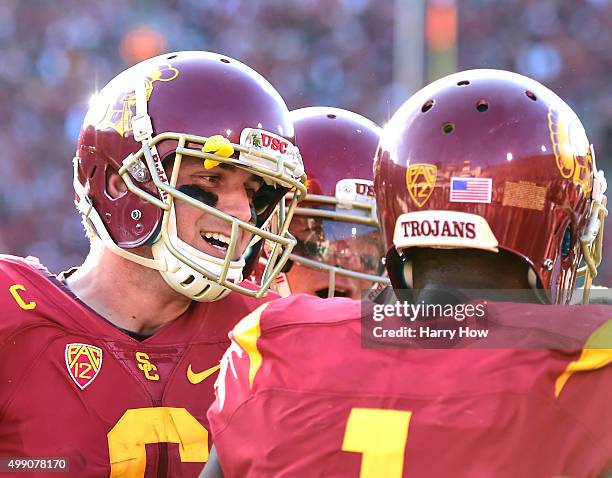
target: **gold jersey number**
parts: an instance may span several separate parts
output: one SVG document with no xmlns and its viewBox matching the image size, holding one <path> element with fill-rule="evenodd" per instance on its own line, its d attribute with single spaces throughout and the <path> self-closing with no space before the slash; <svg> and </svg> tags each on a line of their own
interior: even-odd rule
<svg viewBox="0 0 612 478">
<path fill-rule="evenodd" d="M 108 434 L 108 441 L 111 469 L 110 478 L 144 478 L 146 463 L 146 444 L 161 443 L 178 443 L 181 462 L 208 462 L 208 432 L 200 422 L 184 408 L 160 407 L 149 408 L 128 409 Z"/>
<path fill-rule="evenodd" d="M 366 408 L 353 408 L 348 418 L 343 441 L 342 450 L 348 452 L 362 453 L 362 460 L 359 478 L 374 478 L 383 476 L 387 478 L 401 478 L 403 470 L 405 449 L 412 412 L 408 411 Z"/>
</svg>

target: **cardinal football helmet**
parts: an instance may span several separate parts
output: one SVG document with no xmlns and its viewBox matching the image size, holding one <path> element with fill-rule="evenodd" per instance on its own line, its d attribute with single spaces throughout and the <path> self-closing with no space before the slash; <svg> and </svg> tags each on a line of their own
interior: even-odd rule
<svg viewBox="0 0 612 478">
<path fill-rule="evenodd" d="M 296 202 L 305 192 L 303 168 L 298 150 L 293 144 L 294 132 L 286 105 L 274 88 L 260 75 L 240 62 L 224 56 L 205 52 L 180 52 L 157 56 L 124 71 L 93 97 L 79 137 L 74 165 L 74 183 L 77 208 L 106 248 L 123 257 L 150 268 L 157 269 L 171 288 L 194 300 L 209 301 L 220 299 L 232 290 L 256 297 L 264 295 L 275 274 L 281 270 L 295 242 L 287 230 Z M 207 170 L 224 162 L 260 176 L 264 185 L 253 198 L 256 219 L 252 223 L 240 220 L 186 194 L 175 186 L 182 158 L 200 159 Z M 183 201 L 230 224 L 231 236 L 224 258 L 217 258 L 189 246 L 178 237 L 174 209 L 175 201 Z M 262 239 L 273 245 L 266 272 L 256 290 L 239 284 L 256 262 Z M 280 199 L 289 189 L 294 191 L 287 215 L 274 233 L 270 232 L 269 217 Z M 127 185 L 127 192 L 113 199 L 107 192 L 107 176 L 112 171 L 117 171 Z M 253 234 L 249 249 L 237 260 L 231 260 L 240 234 Z M 153 258 L 147 258 L 130 250 L 145 245 L 151 245 Z M 167 173 L 163 166 L 167 167 L 172 159 L 172 168 Z"/>
<path fill-rule="evenodd" d="M 381 286 L 388 284 L 389 280 L 383 276 L 384 268 L 382 260 L 384 253 L 377 221 L 372 183 L 372 168 L 381 130 L 376 124 L 362 116 L 346 110 L 328 107 L 309 107 L 292 111 L 290 115 L 293 121 L 296 137 L 308 176 L 306 197 L 295 210 L 290 230 L 297 240 L 297 244 L 290 258 L 291 263 L 329 273 L 329 286 L 321 292 L 331 298 L 339 287 L 336 280 L 337 276 L 358 279 Z M 286 282 L 278 291 L 288 293 Z"/>
<path fill-rule="evenodd" d="M 493 251 L 502 249 L 518 255 L 530 265 L 529 280 L 535 290 L 543 291 L 542 301 L 565 303 L 569 301 L 578 274 L 587 273 L 586 290 L 596 273 L 601 256 L 606 184 L 602 172 L 596 169 L 594 153 L 579 118 L 562 99 L 538 82 L 514 73 L 495 70 L 472 70 L 451 75 L 432 83 L 411 97 L 394 115 L 384 130 L 375 165 L 374 181 L 379 217 L 387 251 L 387 268 L 393 284 L 400 289 L 402 285 L 402 259 L 414 247 L 453 248 L 475 248 Z M 587 263 L 578 269 L 581 258 Z"/>
</svg>

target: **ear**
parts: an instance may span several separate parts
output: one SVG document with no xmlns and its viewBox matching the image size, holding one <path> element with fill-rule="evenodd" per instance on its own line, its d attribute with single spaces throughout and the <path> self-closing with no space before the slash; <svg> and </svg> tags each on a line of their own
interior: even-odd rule
<svg viewBox="0 0 612 478">
<path fill-rule="evenodd" d="M 116 199 L 123 195 L 128 191 L 127 186 L 121 177 L 117 172 L 110 168 L 108 168 L 106 172 L 106 192 L 112 199 Z"/>
</svg>

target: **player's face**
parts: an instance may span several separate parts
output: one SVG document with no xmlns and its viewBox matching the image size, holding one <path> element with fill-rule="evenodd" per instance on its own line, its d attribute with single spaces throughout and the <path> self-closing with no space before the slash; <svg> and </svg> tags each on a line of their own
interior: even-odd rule
<svg viewBox="0 0 612 478">
<path fill-rule="evenodd" d="M 325 271 L 319 271 L 312 268 L 295 263 L 291 269 L 287 274 L 287 278 L 292 293 L 303 293 L 311 295 L 316 295 L 323 298 L 328 298 L 329 282 L 329 272 Z M 372 282 L 359 279 L 350 278 L 336 274 L 334 297 L 348 297 L 354 299 L 360 299 L 362 291 L 372 288 Z"/>
<path fill-rule="evenodd" d="M 222 164 L 210 169 L 205 169 L 201 160 L 183 158 L 177 181 L 177 189 L 190 196 L 206 204 L 243 221 L 255 224 L 256 216 L 252 204 L 252 198 L 262 185 L 263 179 L 246 171 L 230 165 Z M 231 234 L 231 224 L 190 205 L 180 200 L 174 200 L 175 205 L 178 237 L 186 243 L 207 254 L 221 258 L 225 257 Z M 232 260 L 237 260 L 245 251 L 253 235 L 241 230 Z"/>
<path fill-rule="evenodd" d="M 290 229 L 298 241 L 294 254 L 320 263 L 358 272 L 376 275 L 381 273 L 381 245 L 379 233 L 375 228 L 337 221 L 301 216 L 295 216 Z M 287 275 L 292 293 L 305 293 L 327 298 L 329 287 L 329 272 L 316 269 L 296 262 Z M 373 282 L 350 277 L 337 273 L 335 277 L 335 295 L 359 299 L 363 290 L 371 289 Z"/>
</svg>

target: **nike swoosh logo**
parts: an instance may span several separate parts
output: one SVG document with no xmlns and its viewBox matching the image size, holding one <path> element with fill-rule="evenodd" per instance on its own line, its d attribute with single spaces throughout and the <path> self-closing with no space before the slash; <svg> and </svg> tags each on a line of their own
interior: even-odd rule
<svg viewBox="0 0 612 478">
<path fill-rule="evenodd" d="M 220 369 L 220 363 L 210 368 L 198 373 L 194 373 L 190 364 L 187 371 L 187 377 L 190 383 L 194 384 L 198 384 L 213 374 Z"/>
</svg>

